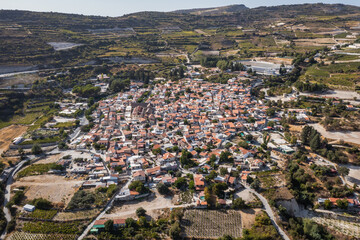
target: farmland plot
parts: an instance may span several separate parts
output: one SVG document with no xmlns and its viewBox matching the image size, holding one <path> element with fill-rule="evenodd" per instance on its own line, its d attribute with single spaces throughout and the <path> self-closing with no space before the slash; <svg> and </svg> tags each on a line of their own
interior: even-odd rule
<svg viewBox="0 0 360 240">
<path fill-rule="evenodd" d="M 67 234 L 36 234 L 21 232 L 15 232 L 8 238 L 11 240 L 73 240 L 77 239 L 77 235 Z"/>
<path fill-rule="evenodd" d="M 241 212 L 232 210 L 227 211 L 211 210 L 203 210 L 196 209 L 192 210 L 187 210 L 185 211 L 183 220 L 181 222 L 182 227 L 185 229 L 184 237 L 192 238 L 192 237 L 200 239 L 218 238 L 226 235 L 230 235 L 237 238 L 242 236 L 242 223 Z"/>
</svg>

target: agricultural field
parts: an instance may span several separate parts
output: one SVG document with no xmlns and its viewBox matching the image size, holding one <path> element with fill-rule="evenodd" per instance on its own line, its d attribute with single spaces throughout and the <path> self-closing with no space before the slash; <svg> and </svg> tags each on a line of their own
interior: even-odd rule
<svg viewBox="0 0 360 240">
<path fill-rule="evenodd" d="M 206 239 L 213 238 L 217 238 L 221 237 L 225 235 L 229 235 L 238 238 L 242 236 L 242 216 L 241 212 L 232 210 L 222 210 L 224 211 L 216 210 L 186 210 L 182 219 L 181 224 L 184 229 L 184 235 L 188 238 Z"/>
<path fill-rule="evenodd" d="M 30 125 L 31 124 L 41 116 L 42 114 L 41 112 L 37 112 L 35 113 L 30 113 L 23 115 L 15 115 L 6 121 L 4 121 L 0 120 L 0 129 L 14 124 L 26 125 Z"/>
<path fill-rule="evenodd" d="M 57 214 L 57 210 L 47 210 L 35 209 L 35 211 L 31 213 L 27 216 L 25 217 L 28 217 L 36 219 L 51 219 Z"/>
<path fill-rule="evenodd" d="M 308 39 L 304 38 L 306 39 L 298 39 L 294 40 L 297 46 L 315 46 L 317 47 L 322 46 L 322 47 L 326 46 L 330 47 L 338 43 L 333 39 L 331 38 L 322 38 Z"/>
<path fill-rule="evenodd" d="M 75 180 L 69 180 L 61 176 L 53 175 L 42 175 L 38 176 L 30 176 L 15 180 L 17 181 L 10 186 L 13 188 L 17 188 L 22 186 L 26 187 L 25 195 L 29 201 L 36 198 L 43 198 L 48 200 L 54 203 L 59 203 L 67 205 L 73 195 L 76 191 L 81 185 L 83 181 Z M 61 191 L 58 190 L 61 189 Z"/>
<path fill-rule="evenodd" d="M 20 136 L 27 131 L 27 127 L 26 126 L 16 125 L 11 125 L 11 126 L 1 129 L 0 130 L 0 153 L 7 150 L 10 144 L 12 143 L 13 139 Z"/>
<path fill-rule="evenodd" d="M 3 77 L 0 81 L 0 88 L 11 87 L 9 86 L 16 85 L 25 85 L 31 84 L 35 81 L 39 79 L 39 76 L 36 74 L 20 74 L 12 77 L 4 78 Z"/>
<path fill-rule="evenodd" d="M 60 221 L 69 221 L 78 220 L 91 219 L 98 215 L 99 214 L 101 210 L 99 209 L 91 209 L 93 210 L 88 210 L 72 212 L 58 212 L 55 216 L 53 220 Z"/>
<path fill-rule="evenodd" d="M 360 62 L 356 62 L 352 63 L 339 63 L 322 66 L 315 65 L 311 66 L 301 78 L 303 80 L 308 80 L 312 82 L 323 83 L 335 88 L 348 89 L 354 89 L 356 85 L 360 82 L 359 71 L 360 73 Z"/>
<path fill-rule="evenodd" d="M 317 223 L 344 235 L 353 237 L 355 239 L 359 239 L 360 237 L 360 224 L 355 222 L 346 221 L 342 220 L 325 218 L 321 217 L 313 217 L 310 219 Z"/>
<path fill-rule="evenodd" d="M 75 235 L 81 234 L 83 222 L 79 221 L 69 222 L 58 222 L 60 223 L 54 222 L 53 222 L 31 221 L 33 222 L 25 222 L 22 229 L 25 232 L 33 233 L 50 234 L 77 234 Z"/>
<path fill-rule="evenodd" d="M 37 234 L 22 232 L 15 232 L 7 239 L 12 240 L 61 240 L 75 240 L 77 239 L 77 235 L 69 234 Z"/>
</svg>

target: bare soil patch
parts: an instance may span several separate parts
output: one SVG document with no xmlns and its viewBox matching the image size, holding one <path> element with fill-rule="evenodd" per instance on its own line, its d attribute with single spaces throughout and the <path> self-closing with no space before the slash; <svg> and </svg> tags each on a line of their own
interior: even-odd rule
<svg viewBox="0 0 360 240">
<path fill-rule="evenodd" d="M 14 139 L 15 138 L 20 136 L 24 133 L 25 133 L 28 127 L 19 125 L 11 125 L 0 130 L 0 153 L 1 153 L 7 150 Z"/>
<path fill-rule="evenodd" d="M 64 154 L 62 153 L 60 154 L 52 155 L 35 163 L 33 164 L 43 164 L 56 163 Z"/>
<path fill-rule="evenodd" d="M 162 196 L 157 194 L 156 197 L 151 197 L 147 199 L 140 201 L 133 201 L 124 203 L 124 205 L 120 206 L 114 207 L 109 214 L 105 214 L 103 218 L 136 218 L 136 214 L 135 213 L 137 208 L 141 207 L 145 209 L 147 211 L 147 215 L 148 215 L 155 219 L 162 215 L 164 210 L 162 209 L 168 209 L 176 207 L 181 207 L 181 205 L 177 206 L 172 203 L 172 199 L 170 198 L 166 198 Z"/>
<path fill-rule="evenodd" d="M 262 211 L 261 209 L 246 209 L 241 211 L 242 224 L 242 228 L 244 229 L 248 229 L 252 227 L 255 222 L 255 219 L 256 215 Z"/>
<path fill-rule="evenodd" d="M 314 39 L 297 39 L 293 41 L 295 41 L 297 46 L 331 46 L 337 43 L 336 42 L 334 39 L 330 38 L 316 38 Z"/>
<path fill-rule="evenodd" d="M 25 192 L 25 196 L 30 200 L 37 198 L 43 198 L 48 200 L 54 203 L 62 203 L 66 205 L 68 204 L 71 198 L 81 185 L 83 181 L 69 180 L 61 176 L 53 175 L 41 175 L 37 176 L 31 176 L 22 178 L 13 183 L 11 187 L 16 188 L 22 186 L 28 187 Z"/>
</svg>

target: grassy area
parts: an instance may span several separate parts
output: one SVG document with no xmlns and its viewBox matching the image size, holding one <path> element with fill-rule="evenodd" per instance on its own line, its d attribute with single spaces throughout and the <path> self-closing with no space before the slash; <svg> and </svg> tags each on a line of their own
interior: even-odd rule
<svg viewBox="0 0 360 240">
<path fill-rule="evenodd" d="M 56 169 L 61 170 L 62 168 L 62 166 L 54 163 L 51 163 L 47 164 L 38 164 L 32 165 L 26 168 L 18 173 L 18 177 L 20 178 L 28 176 L 39 175 L 41 175 L 53 169 Z"/>
<path fill-rule="evenodd" d="M 42 114 L 41 112 L 37 112 L 35 113 L 28 113 L 24 115 L 15 115 L 8 120 L 10 121 L 3 122 L 5 121 L 0 121 L 0 128 L 3 128 L 9 126 L 13 124 L 18 124 L 29 125 L 31 124 L 41 116 Z"/>
<path fill-rule="evenodd" d="M 57 123 L 57 124 L 52 127 L 56 128 L 66 128 L 64 129 L 75 127 L 76 125 L 74 121 L 70 122 Z"/>
<path fill-rule="evenodd" d="M 51 219 L 57 214 L 57 210 L 45 210 L 37 209 L 29 215 L 29 217 L 37 219 Z"/>
<path fill-rule="evenodd" d="M 54 220 L 64 221 L 75 220 L 79 220 L 90 219 L 96 216 L 100 213 L 100 209 L 91 209 L 93 210 L 88 210 L 73 212 L 59 212 L 54 218 Z"/>
<path fill-rule="evenodd" d="M 53 136 L 55 137 L 43 138 L 45 139 L 40 139 L 25 141 L 19 144 L 20 145 L 26 145 L 41 144 L 52 143 L 57 142 L 61 140 L 60 136 Z"/>
</svg>

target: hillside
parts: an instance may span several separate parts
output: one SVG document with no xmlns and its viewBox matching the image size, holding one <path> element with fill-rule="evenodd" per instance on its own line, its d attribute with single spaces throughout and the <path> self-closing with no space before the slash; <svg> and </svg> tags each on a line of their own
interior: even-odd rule
<svg viewBox="0 0 360 240">
<path fill-rule="evenodd" d="M 221 7 L 211 8 L 207 8 L 189 9 L 173 11 L 176 13 L 186 14 L 205 15 L 217 15 L 222 14 L 239 12 L 244 10 L 249 9 L 245 5 L 242 4 L 238 5 L 233 5 Z"/>
</svg>

